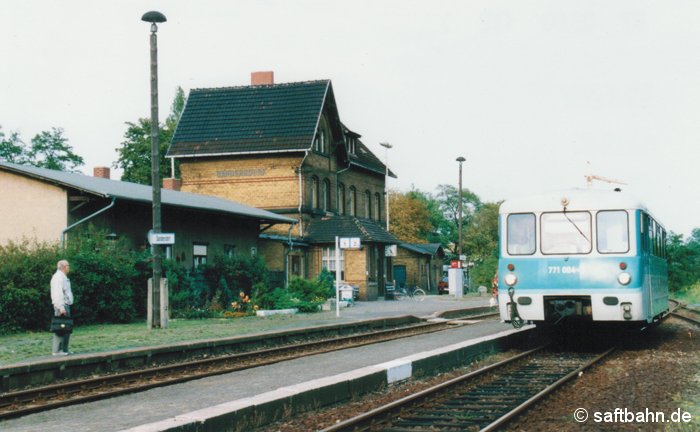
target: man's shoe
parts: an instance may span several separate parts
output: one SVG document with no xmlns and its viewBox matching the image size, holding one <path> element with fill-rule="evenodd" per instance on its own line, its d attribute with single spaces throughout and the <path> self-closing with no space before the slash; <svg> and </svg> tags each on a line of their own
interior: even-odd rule
<svg viewBox="0 0 700 432">
<path fill-rule="evenodd" d="M 66 355 L 72 355 L 76 353 L 72 351 L 68 351 L 63 353 Z"/>
<path fill-rule="evenodd" d="M 51 354 L 54 356 L 65 356 L 69 354 L 65 352 L 64 352 L 55 352 Z"/>
</svg>

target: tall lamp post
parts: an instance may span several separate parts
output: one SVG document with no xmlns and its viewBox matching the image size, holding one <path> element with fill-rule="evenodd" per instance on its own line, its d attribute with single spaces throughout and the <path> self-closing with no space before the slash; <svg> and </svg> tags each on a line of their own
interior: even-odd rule
<svg viewBox="0 0 700 432">
<path fill-rule="evenodd" d="M 159 137 L 158 103 L 157 42 L 157 24 L 168 21 L 162 13 L 155 11 L 149 11 L 142 16 L 142 21 L 151 22 L 150 49 L 150 77 L 151 99 L 151 140 L 152 196 L 152 233 L 161 233 L 161 203 Z M 162 272 L 162 262 L 160 245 L 152 244 L 153 262 L 152 295 L 149 302 L 152 306 L 151 312 L 152 314 L 148 324 L 150 328 L 164 327 L 163 322 L 167 323 L 161 315 L 161 301 L 160 284 Z"/>
<path fill-rule="evenodd" d="M 392 144 L 387 142 L 383 142 L 379 144 L 385 148 L 385 169 L 386 167 L 385 176 L 385 191 L 386 217 L 386 230 L 389 231 L 390 227 L 389 203 L 388 186 L 389 169 L 388 166 L 388 150 L 392 148 Z"/>
<path fill-rule="evenodd" d="M 463 212 L 462 199 L 462 164 L 466 159 L 460 155 L 456 160 L 459 164 L 459 180 L 458 203 L 459 212 L 458 225 L 458 258 L 461 262 L 462 248 L 462 216 Z"/>
</svg>

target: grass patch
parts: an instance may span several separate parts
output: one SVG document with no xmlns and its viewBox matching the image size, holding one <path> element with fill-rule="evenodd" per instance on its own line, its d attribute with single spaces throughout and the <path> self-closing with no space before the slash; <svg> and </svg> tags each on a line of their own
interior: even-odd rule
<svg viewBox="0 0 700 432">
<path fill-rule="evenodd" d="M 147 330 L 145 322 L 125 324 L 94 325 L 82 326 L 78 322 L 71 337 L 70 350 L 80 354 L 141 347 L 165 345 L 181 342 L 232 337 L 245 334 L 276 330 L 284 330 L 308 326 L 330 324 L 349 321 L 336 318 L 334 312 L 321 312 L 316 314 L 285 315 L 276 315 L 264 318 L 252 316 L 232 319 L 219 318 L 215 319 L 189 320 L 180 319 L 171 321 L 167 329 Z M 27 332 L 8 335 L 0 335 L 0 366 L 50 356 L 52 339 L 52 333 L 47 332 Z"/>
<path fill-rule="evenodd" d="M 700 304 L 700 282 L 679 291 L 672 293 L 671 297 L 682 302 L 686 304 Z"/>
</svg>

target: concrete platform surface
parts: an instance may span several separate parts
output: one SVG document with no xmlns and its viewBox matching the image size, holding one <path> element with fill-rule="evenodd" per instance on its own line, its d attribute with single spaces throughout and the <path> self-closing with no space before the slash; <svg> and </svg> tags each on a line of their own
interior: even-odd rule
<svg viewBox="0 0 700 432">
<path fill-rule="evenodd" d="M 165 420 L 203 409 L 265 394 L 281 388 L 294 386 L 336 375 L 346 373 L 450 345 L 458 344 L 470 339 L 491 335 L 511 329 L 509 325 L 491 321 L 478 323 L 445 331 L 298 359 L 267 366 L 204 379 L 77 406 L 61 408 L 48 412 L 0 422 L 0 430 L 12 432 L 19 431 L 63 431 L 67 429 L 74 431 L 118 431 Z M 420 316 L 436 315 L 442 311 L 484 305 L 488 299 L 451 300 L 446 297 L 432 297 L 423 302 L 403 301 L 387 301 L 361 303 L 340 313 L 351 319 L 366 319 L 410 313 Z"/>
</svg>

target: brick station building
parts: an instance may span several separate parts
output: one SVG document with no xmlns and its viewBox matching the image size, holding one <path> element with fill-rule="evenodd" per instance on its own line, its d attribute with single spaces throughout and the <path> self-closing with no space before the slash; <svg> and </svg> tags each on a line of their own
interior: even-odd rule
<svg viewBox="0 0 700 432">
<path fill-rule="evenodd" d="M 251 73 L 251 86 L 202 89 L 192 89 L 166 156 L 179 160 L 181 179 L 168 179 L 166 183 L 183 191 L 222 197 L 296 219 L 297 225 L 276 224 L 259 237 L 259 252 L 281 285 L 291 276 L 314 277 L 325 267 L 335 272 L 334 251 L 335 236 L 361 238 L 360 250 L 342 250 L 341 270 L 343 281 L 358 287 L 360 299 L 371 300 L 383 295 L 386 280 L 391 278 L 391 259 L 385 256 L 385 246 L 399 243 L 385 228 L 385 183 L 386 167 L 360 140 L 360 135 L 347 128 L 340 120 L 330 80 L 274 84 L 272 71 Z"/>
</svg>

